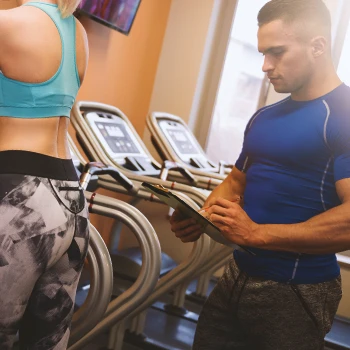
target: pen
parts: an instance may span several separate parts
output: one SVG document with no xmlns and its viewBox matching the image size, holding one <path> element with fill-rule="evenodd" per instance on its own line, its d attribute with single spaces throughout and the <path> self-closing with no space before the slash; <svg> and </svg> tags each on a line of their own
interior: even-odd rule
<svg viewBox="0 0 350 350">
<path fill-rule="evenodd" d="M 201 209 L 197 212 L 200 213 L 201 215 L 205 213 L 208 208 L 209 210 L 209 207 L 205 207 Z M 230 200 L 230 202 L 238 202 L 243 198 L 242 196 L 238 196 L 235 200 Z"/>
</svg>

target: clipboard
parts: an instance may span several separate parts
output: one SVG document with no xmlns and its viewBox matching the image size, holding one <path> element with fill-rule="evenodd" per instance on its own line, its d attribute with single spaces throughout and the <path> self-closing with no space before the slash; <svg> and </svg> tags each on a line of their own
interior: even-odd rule
<svg viewBox="0 0 350 350">
<path fill-rule="evenodd" d="M 193 208 L 175 194 L 169 190 L 160 185 L 153 185 L 143 181 L 142 185 L 146 190 L 152 193 L 157 197 L 163 202 L 174 209 L 177 209 L 187 217 L 195 219 L 199 224 L 203 226 L 203 231 L 215 241 L 230 247 L 245 251 L 249 253 L 250 252 L 234 243 L 226 239 L 221 233 L 220 229 L 216 226 L 209 220 L 203 216 Z"/>
</svg>

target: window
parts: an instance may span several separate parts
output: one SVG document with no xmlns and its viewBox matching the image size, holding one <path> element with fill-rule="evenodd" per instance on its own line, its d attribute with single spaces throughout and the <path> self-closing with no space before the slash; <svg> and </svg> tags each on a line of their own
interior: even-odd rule
<svg viewBox="0 0 350 350">
<path fill-rule="evenodd" d="M 349 64 L 350 60 L 350 25 L 347 30 L 347 32 L 344 43 L 339 63 L 338 68 L 338 74 L 341 79 L 345 83 L 349 86 L 350 86 L 350 68 Z"/>
<path fill-rule="evenodd" d="M 241 150 L 244 131 L 246 124 L 257 108 L 264 75 L 261 68 L 263 63 L 263 56 L 257 51 L 257 15 L 259 10 L 268 0 L 241 1 L 238 2 L 234 23 L 232 28 L 221 78 L 214 108 L 207 145 L 207 151 L 208 157 L 214 161 L 224 160 L 233 163 L 236 161 Z"/>
</svg>

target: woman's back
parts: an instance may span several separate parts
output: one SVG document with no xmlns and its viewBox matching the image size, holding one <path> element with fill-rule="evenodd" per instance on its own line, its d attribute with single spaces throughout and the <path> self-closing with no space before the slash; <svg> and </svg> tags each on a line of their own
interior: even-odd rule
<svg viewBox="0 0 350 350">
<path fill-rule="evenodd" d="M 89 228 L 88 207 L 66 141 L 70 112 L 85 73 L 87 62 L 87 44 L 86 35 L 81 25 L 71 15 L 79 0 L 57 0 L 58 3 L 19 1 L 25 3 L 22 7 L 0 12 L 0 164 L 0 261 L 0 350 L 11 350 L 16 336 L 19 332 L 19 349 L 48 349 L 63 350 L 67 348 L 75 302 L 76 290 L 87 253 L 89 241 Z"/>
<path fill-rule="evenodd" d="M 55 75 L 60 67 L 62 55 L 62 42 L 58 29 L 49 15 L 39 8 L 32 6 L 22 6 L 17 8 L 0 12 L 0 69 L 5 78 L 25 83 L 39 84 L 47 81 Z M 65 117 L 54 117 L 48 116 L 44 118 L 29 118 L 3 117 L 0 112 L 0 151 L 12 149 L 32 151 L 60 158 L 70 158 L 66 142 L 66 138 L 69 119 Z M 88 57 L 88 51 L 86 34 L 81 24 L 76 20 L 76 29 L 75 52 L 78 75 L 81 83 L 84 78 Z"/>
</svg>

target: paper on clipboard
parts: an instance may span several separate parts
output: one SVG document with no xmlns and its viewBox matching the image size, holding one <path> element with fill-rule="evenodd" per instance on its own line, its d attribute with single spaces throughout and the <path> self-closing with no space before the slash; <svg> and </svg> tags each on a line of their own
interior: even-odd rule
<svg viewBox="0 0 350 350">
<path fill-rule="evenodd" d="M 203 226 L 203 231 L 215 241 L 230 247 L 238 249 L 242 249 L 242 248 L 228 240 L 222 235 L 218 227 L 216 227 L 213 223 L 203 216 L 193 208 L 175 194 L 167 189 L 160 185 L 153 185 L 143 181 L 142 185 L 145 189 L 152 193 L 156 196 L 162 201 L 167 204 L 174 209 L 177 209 L 187 216 L 195 219 L 199 224 Z"/>
</svg>

